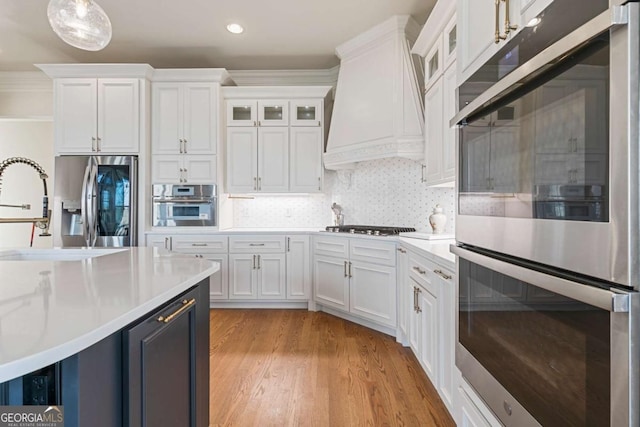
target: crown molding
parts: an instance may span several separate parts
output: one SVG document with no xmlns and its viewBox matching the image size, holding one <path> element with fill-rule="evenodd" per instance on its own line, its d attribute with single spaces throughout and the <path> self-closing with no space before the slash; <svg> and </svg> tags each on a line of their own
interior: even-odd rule
<svg viewBox="0 0 640 427">
<path fill-rule="evenodd" d="M 234 84 L 227 70 L 223 68 L 191 68 L 189 69 L 154 69 L 153 74 L 152 81 L 157 82 L 219 82 L 221 85 Z"/>
<path fill-rule="evenodd" d="M 310 86 L 335 86 L 338 77 L 339 65 L 332 68 L 316 70 L 229 70 L 230 78 L 239 86 L 289 86 L 293 85 Z"/>
<path fill-rule="evenodd" d="M 53 82 L 46 74 L 40 71 L 15 71 L 10 72 L 6 71 L 2 71 L 0 74 L 0 92 L 53 92 Z"/>
<path fill-rule="evenodd" d="M 325 98 L 332 89 L 332 86 L 228 86 L 222 87 L 221 91 L 223 98 L 244 99 L 267 98 L 288 98 L 292 99 L 311 98 Z"/>
<path fill-rule="evenodd" d="M 456 12 L 456 2 L 438 1 L 429 16 L 423 28 L 413 46 L 411 50 L 411 54 L 415 54 L 425 57 L 439 36 Z"/>
<path fill-rule="evenodd" d="M 396 15 L 342 44 L 335 49 L 336 54 L 341 60 L 361 53 L 374 46 L 378 46 L 383 39 L 392 39 L 401 35 L 413 43 L 417 38 L 421 28 L 419 24 L 409 15 Z"/>
<path fill-rule="evenodd" d="M 92 64 L 79 64 L 33 64 L 43 71 L 51 78 L 79 78 L 92 77 L 115 78 L 143 78 L 151 80 L 155 69 L 148 64 L 129 64 L 125 63 L 111 64 L 96 63 Z"/>
</svg>

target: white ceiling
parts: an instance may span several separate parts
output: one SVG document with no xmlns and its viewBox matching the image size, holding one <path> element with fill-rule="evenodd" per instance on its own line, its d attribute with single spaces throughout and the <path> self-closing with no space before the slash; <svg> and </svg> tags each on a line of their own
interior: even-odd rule
<svg viewBox="0 0 640 427">
<path fill-rule="evenodd" d="M 225 0 L 96 0 L 109 16 L 113 27 L 113 37 L 110 45 L 100 52 L 86 52 L 67 45 L 54 34 L 49 25 L 46 14 L 48 0 L 0 0 L 0 71 L 35 70 L 34 63 L 97 63 L 120 62 L 147 63 L 157 68 L 221 67 L 233 70 L 264 69 L 325 69 L 340 63 L 334 53 L 335 47 L 395 14 L 410 14 L 422 25 L 436 0 Z M 236 21 L 246 28 L 242 35 L 233 35 L 225 30 L 226 24 Z"/>
</svg>

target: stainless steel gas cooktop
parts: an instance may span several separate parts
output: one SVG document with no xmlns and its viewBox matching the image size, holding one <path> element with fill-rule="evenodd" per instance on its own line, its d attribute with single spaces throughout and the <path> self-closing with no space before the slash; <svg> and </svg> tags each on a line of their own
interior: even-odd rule
<svg viewBox="0 0 640 427">
<path fill-rule="evenodd" d="M 325 231 L 332 232 L 341 233 L 362 234 L 380 236 L 386 236 L 397 235 L 402 232 L 415 232 L 417 229 L 410 227 L 382 226 L 356 225 L 343 225 L 341 226 L 327 226 Z"/>
</svg>

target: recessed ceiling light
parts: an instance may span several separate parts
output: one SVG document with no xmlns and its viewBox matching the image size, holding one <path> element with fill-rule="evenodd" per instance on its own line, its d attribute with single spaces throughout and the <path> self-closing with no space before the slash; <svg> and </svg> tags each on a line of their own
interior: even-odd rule
<svg viewBox="0 0 640 427">
<path fill-rule="evenodd" d="M 534 27 L 538 25 L 541 21 L 541 18 L 537 17 L 535 17 L 528 22 L 526 26 L 529 27 Z"/>
<path fill-rule="evenodd" d="M 231 23 L 226 27 L 228 31 L 234 34 L 239 34 L 243 32 L 244 30 L 244 28 L 239 24 L 235 23 Z"/>
</svg>

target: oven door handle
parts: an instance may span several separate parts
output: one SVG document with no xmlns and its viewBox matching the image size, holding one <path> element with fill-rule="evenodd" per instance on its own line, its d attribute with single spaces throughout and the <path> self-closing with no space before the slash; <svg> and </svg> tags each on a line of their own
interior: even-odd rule
<svg viewBox="0 0 640 427">
<path fill-rule="evenodd" d="M 629 293 L 620 293 L 575 282 L 497 259 L 468 250 L 451 244 L 450 251 L 459 257 L 474 263 L 546 290 L 610 312 L 629 312 Z"/>
<path fill-rule="evenodd" d="M 562 58 L 579 46 L 603 33 L 613 27 L 625 25 L 629 22 L 628 5 L 613 5 L 608 9 L 592 19 L 563 38 L 549 46 L 537 55 L 504 77 L 459 111 L 450 121 L 451 127 L 461 124 L 469 117 L 474 115 L 485 108 L 489 102 L 494 103 L 510 93 L 509 89 L 520 86 L 521 80 L 530 75 L 535 73 Z"/>
</svg>

